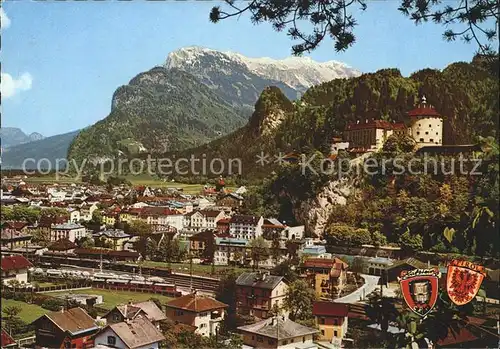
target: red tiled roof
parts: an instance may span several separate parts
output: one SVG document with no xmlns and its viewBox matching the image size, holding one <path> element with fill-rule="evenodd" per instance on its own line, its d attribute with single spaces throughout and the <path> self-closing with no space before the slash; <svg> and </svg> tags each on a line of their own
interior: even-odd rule
<svg viewBox="0 0 500 349">
<path fill-rule="evenodd" d="M 349 310 L 349 305 L 347 304 L 330 302 L 326 301 L 316 301 L 313 305 L 313 315 L 320 316 L 330 316 L 347 317 Z"/>
<path fill-rule="evenodd" d="M 64 238 L 56 241 L 49 245 L 48 248 L 49 250 L 58 251 L 64 251 L 76 248 L 77 246 L 75 243 L 66 238 Z"/>
<path fill-rule="evenodd" d="M 322 258 L 309 258 L 304 261 L 303 265 L 304 267 L 319 268 L 331 268 L 335 267 L 335 269 L 340 269 L 343 267 L 344 269 L 348 267 L 348 264 L 337 258 L 330 259 Z"/>
<path fill-rule="evenodd" d="M 170 209 L 171 208 L 163 207 L 144 207 L 141 212 L 141 216 L 162 216 L 175 215 L 179 215 L 180 213 L 179 211 Z"/>
<path fill-rule="evenodd" d="M 182 309 L 198 313 L 201 312 L 215 310 L 224 308 L 228 307 L 228 305 L 212 298 L 198 295 L 193 293 L 175 299 L 167 303 L 167 307 L 170 307 Z"/>
<path fill-rule="evenodd" d="M 384 129 L 389 130 L 405 128 L 404 124 L 402 123 L 392 123 L 388 121 L 384 120 L 372 120 L 368 122 L 364 122 L 360 121 L 359 123 L 348 123 L 345 129 L 345 130 L 350 131 L 350 130 L 369 129 Z"/>
<path fill-rule="evenodd" d="M 408 112 L 408 116 L 412 117 L 425 116 L 441 117 L 441 115 L 431 106 L 427 104 L 419 104 L 416 108 Z"/>
<path fill-rule="evenodd" d="M 15 344 L 15 340 L 3 329 L 1 331 L 1 339 L 0 346 L 3 348 L 11 344 Z"/>
<path fill-rule="evenodd" d="M 1 259 L 1 270 L 3 271 L 25 269 L 32 267 L 32 263 L 23 256 L 21 255 L 12 255 L 14 256 L 5 257 Z"/>
<path fill-rule="evenodd" d="M 8 227 L 12 229 L 15 229 L 20 230 L 24 228 L 27 224 L 26 222 L 18 221 L 8 221 L 4 223 L 4 227 Z"/>
</svg>

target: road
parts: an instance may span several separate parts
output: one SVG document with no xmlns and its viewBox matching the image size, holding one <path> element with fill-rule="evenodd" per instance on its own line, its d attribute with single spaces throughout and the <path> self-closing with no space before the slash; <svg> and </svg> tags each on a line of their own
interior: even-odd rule
<svg viewBox="0 0 500 349">
<path fill-rule="evenodd" d="M 379 276 L 368 275 L 364 274 L 359 274 L 365 279 L 365 284 L 350 294 L 340 298 L 334 300 L 334 302 L 343 303 L 348 303 L 353 304 L 359 302 L 362 298 L 367 296 L 375 290 L 378 286 L 378 282 L 380 278 Z"/>
</svg>

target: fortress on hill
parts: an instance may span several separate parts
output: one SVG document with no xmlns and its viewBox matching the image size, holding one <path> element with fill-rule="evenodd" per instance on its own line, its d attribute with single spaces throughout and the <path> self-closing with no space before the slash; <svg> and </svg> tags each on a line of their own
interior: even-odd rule
<svg viewBox="0 0 500 349">
<path fill-rule="evenodd" d="M 443 126 L 443 117 L 436 111 L 432 105 L 428 104 L 424 95 L 419 104 L 412 110 L 407 113 L 410 122 L 408 126 L 403 123 L 399 123 L 382 120 L 365 120 L 365 122 L 348 123 L 344 131 L 343 139 L 334 139 L 332 146 L 332 154 L 337 154 L 339 150 L 346 150 L 351 153 L 361 153 L 372 152 L 380 150 L 387 139 L 394 134 L 406 134 L 410 136 L 415 140 L 416 148 L 442 146 Z"/>
</svg>

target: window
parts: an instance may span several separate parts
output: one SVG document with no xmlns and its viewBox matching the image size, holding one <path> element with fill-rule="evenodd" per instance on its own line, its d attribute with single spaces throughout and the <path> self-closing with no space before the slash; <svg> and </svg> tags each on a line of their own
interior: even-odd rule
<svg viewBox="0 0 500 349">
<path fill-rule="evenodd" d="M 207 324 L 203 323 L 201 325 L 200 323 L 200 328 L 203 328 L 207 326 L 205 325 Z"/>
<path fill-rule="evenodd" d="M 112 336 L 108 336 L 107 339 L 107 343 L 110 345 L 114 345 L 112 346 L 116 345 L 116 337 Z"/>
<path fill-rule="evenodd" d="M 434 140 L 432 139 L 430 139 L 430 142 L 434 142 Z"/>
<path fill-rule="evenodd" d="M 323 330 L 321 330 L 321 335 L 324 336 L 325 335 L 325 331 Z"/>
<path fill-rule="evenodd" d="M 263 342 L 264 341 L 262 336 L 257 336 L 257 342 Z"/>
<path fill-rule="evenodd" d="M 430 133 L 426 131 L 425 134 L 428 135 Z"/>
<path fill-rule="evenodd" d="M 334 325 L 338 325 L 338 320 L 336 319 L 334 319 Z"/>
<path fill-rule="evenodd" d="M 320 324 L 325 324 L 325 319 L 324 318 L 320 318 Z"/>
<path fill-rule="evenodd" d="M 421 133 L 418 131 L 415 133 L 418 135 Z"/>
<path fill-rule="evenodd" d="M 307 337 L 303 337 L 302 340 L 303 344 L 305 342 L 306 338 Z"/>
<path fill-rule="evenodd" d="M 120 321 L 120 318 L 118 314 L 114 313 L 113 314 L 112 318 L 114 322 L 115 321 Z"/>
<path fill-rule="evenodd" d="M 420 142 L 424 142 L 424 139 L 422 138 L 420 138 Z"/>
<path fill-rule="evenodd" d="M 285 345 L 287 345 L 288 341 L 287 343 L 287 340 L 283 340 L 282 344 Z"/>
<path fill-rule="evenodd" d="M 338 332 L 336 331 L 334 331 L 334 337 L 338 337 Z"/>
<path fill-rule="evenodd" d="M 268 339 L 268 344 L 273 345 L 274 345 L 274 340 L 272 339 Z"/>
<path fill-rule="evenodd" d="M 175 316 L 179 316 L 183 315 L 183 311 L 179 310 L 176 310 L 175 312 Z"/>
<path fill-rule="evenodd" d="M 436 132 L 436 135 L 438 135 L 438 132 Z"/>
</svg>

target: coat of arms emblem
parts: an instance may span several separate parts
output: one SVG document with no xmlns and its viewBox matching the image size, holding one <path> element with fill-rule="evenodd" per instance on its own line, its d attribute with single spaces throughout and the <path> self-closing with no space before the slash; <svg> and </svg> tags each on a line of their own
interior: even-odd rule
<svg viewBox="0 0 500 349">
<path fill-rule="evenodd" d="M 402 271 L 400 277 L 398 278 L 404 300 L 410 309 L 417 314 L 423 317 L 429 313 L 432 310 L 436 303 L 438 295 L 438 282 L 440 275 L 438 268 L 431 268 L 429 269 L 417 269 L 409 271 Z"/>
<path fill-rule="evenodd" d="M 480 266 L 467 261 L 459 260 L 452 260 L 448 266 L 447 275 L 447 293 L 454 304 L 461 306 L 467 304 L 476 296 L 478 292 L 485 275 L 485 271 L 483 266 Z"/>
</svg>

